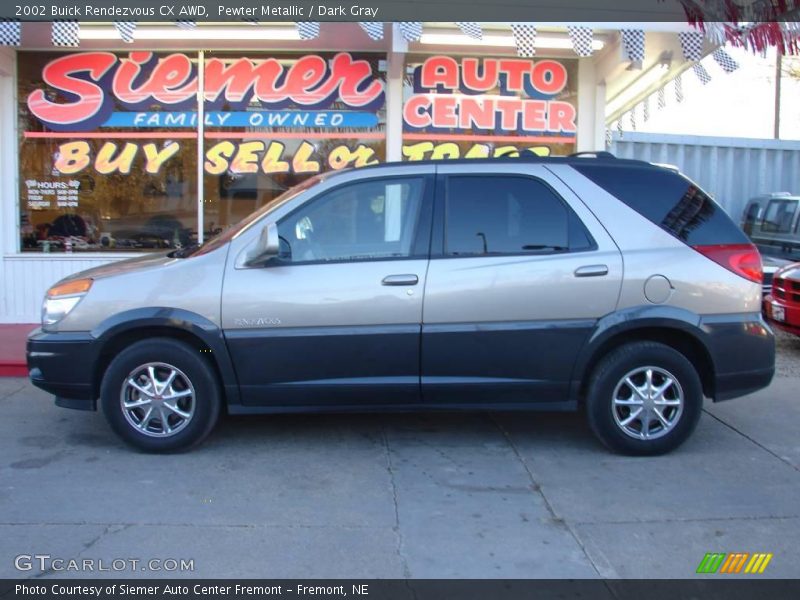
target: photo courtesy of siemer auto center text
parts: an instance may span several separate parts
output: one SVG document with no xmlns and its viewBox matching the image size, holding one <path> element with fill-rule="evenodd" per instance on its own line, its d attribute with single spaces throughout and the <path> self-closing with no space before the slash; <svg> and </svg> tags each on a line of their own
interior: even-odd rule
<svg viewBox="0 0 800 600">
<path fill-rule="evenodd" d="M 0 2 L 0 599 L 17 600 L 766 600 L 800 597 L 800 0 L 44 0 Z"/>
</svg>

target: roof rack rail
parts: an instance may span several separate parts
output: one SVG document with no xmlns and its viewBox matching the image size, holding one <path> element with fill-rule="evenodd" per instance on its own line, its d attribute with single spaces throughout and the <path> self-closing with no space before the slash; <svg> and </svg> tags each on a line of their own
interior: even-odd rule
<svg viewBox="0 0 800 600">
<path fill-rule="evenodd" d="M 568 155 L 569 158 L 582 157 L 594 157 L 600 159 L 617 159 L 612 153 L 605 151 L 583 151 L 581 152 L 576 152 Z"/>
</svg>

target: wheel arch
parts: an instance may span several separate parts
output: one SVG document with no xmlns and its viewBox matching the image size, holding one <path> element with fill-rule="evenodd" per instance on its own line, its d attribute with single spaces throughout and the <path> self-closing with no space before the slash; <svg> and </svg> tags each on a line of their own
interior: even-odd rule
<svg viewBox="0 0 800 600">
<path fill-rule="evenodd" d="M 202 315 L 181 309 L 155 307 L 136 309 L 119 313 L 101 322 L 91 333 L 97 341 L 97 349 L 93 371 L 92 384 L 93 393 L 98 396 L 102 378 L 114 356 L 133 343 L 155 337 L 166 337 L 184 342 L 195 348 L 213 369 L 225 394 L 225 403 L 239 404 L 239 392 L 238 381 L 227 348 L 222 330 L 214 323 Z"/>
<path fill-rule="evenodd" d="M 716 367 L 702 328 L 700 316 L 685 310 L 672 307 L 638 307 L 633 309 L 617 312 L 600 319 L 593 333 L 578 356 L 573 373 L 573 395 L 581 404 L 585 400 L 588 383 L 596 364 L 610 352 L 625 344 L 638 341 L 650 341 L 662 343 L 683 354 L 696 368 L 703 387 L 705 397 L 714 398 L 716 394 Z"/>
</svg>

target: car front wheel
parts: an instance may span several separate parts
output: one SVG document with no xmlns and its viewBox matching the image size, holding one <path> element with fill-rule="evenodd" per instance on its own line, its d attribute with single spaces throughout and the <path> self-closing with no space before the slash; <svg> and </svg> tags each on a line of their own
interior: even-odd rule
<svg viewBox="0 0 800 600">
<path fill-rule="evenodd" d="M 702 385 L 698 374 L 691 362 L 680 352 L 664 344 L 652 342 L 634 342 L 618 348 L 602 359 L 595 369 L 589 382 L 586 405 L 590 426 L 601 441 L 612 450 L 630 455 L 653 455 L 669 452 L 684 442 L 696 427 L 703 405 Z"/>
<path fill-rule="evenodd" d="M 103 378 L 101 386 L 101 403 L 104 415 L 114 431 L 130 444 L 142 450 L 152 452 L 181 450 L 192 446 L 203 440 L 213 428 L 219 416 L 221 401 L 219 386 L 212 368 L 195 348 L 180 341 L 168 338 L 154 338 L 132 344 L 112 360 Z"/>
</svg>

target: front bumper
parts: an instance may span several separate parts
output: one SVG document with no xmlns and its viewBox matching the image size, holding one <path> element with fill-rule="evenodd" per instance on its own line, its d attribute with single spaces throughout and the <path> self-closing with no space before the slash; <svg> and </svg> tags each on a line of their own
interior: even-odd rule
<svg viewBox="0 0 800 600">
<path fill-rule="evenodd" d="M 793 304 L 789 304 L 769 294 L 764 297 L 763 304 L 763 311 L 769 320 L 770 324 L 775 326 L 780 329 L 796 335 L 800 335 L 800 306 Z M 773 313 L 773 306 L 776 304 L 784 309 L 784 320 L 780 321 L 775 320 Z"/>
<path fill-rule="evenodd" d="M 56 406 L 85 410 L 96 410 L 97 393 L 94 384 L 94 372 L 96 361 L 96 340 L 89 333 L 75 332 L 49 333 L 37 329 L 28 336 L 26 352 L 30 381 L 37 387 L 56 396 Z"/>
</svg>

